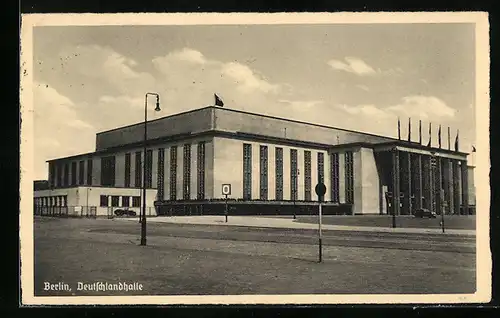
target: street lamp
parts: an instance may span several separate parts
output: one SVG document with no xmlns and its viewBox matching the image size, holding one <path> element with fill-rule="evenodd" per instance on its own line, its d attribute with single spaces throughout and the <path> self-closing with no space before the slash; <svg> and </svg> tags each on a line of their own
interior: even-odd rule
<svg viewBox="0 0 500 318">
<path fill-rule="evenodd" d="M 296 201 L 298 193 L 298 178 L 300 174 L 300 172 L 298 168 L 295 171 L 295 176 L 294 185 L 295 191 L 293 195 L 294 208 L 293 209 L 293 219 L 296 219 Z"/>
<path fill-rule="evenodd" d="M 140 245 L 145 246 L 146 244 L 146 167 L 147 145 L 147 104 L 149 95 L 156 96 L 156 104 L 155 111 L 160 111 L 159 94 L 149 92 L 145 94 L 144 130 L 144 136 L 143 145 L 144 149 L 143 170 L 143 176 L 142 189 L 143 193 L 142 198 L 143 199 L 142 206 L 141 229 L 141 240 Z"/>
</svg>

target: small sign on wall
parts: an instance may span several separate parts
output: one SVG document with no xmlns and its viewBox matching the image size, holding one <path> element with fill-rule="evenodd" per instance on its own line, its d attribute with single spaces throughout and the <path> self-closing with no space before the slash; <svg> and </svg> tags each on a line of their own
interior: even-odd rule
<svg viewBox="0 0 500 318">
<path fill-rule="evenodd" d="M 228 196 L 226 195 L 231 195 L 231 184 L 223 184 L 222 187 L 222 194 Z"/>
</svg>

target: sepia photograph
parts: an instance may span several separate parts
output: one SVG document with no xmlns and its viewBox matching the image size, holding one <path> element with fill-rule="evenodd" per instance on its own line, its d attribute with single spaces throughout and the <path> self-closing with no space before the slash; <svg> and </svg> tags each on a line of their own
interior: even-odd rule
<svg viewBox="0 0 500 318">
<path fill-rule="evenodd" d="M 475 303 L 491 301 L 491 255 L 489 245 L 489 61 L 488 14 L 479 12 L 440 13 L 150 14 L 34 14 L 22 16 L 20 106 L 21 117 L 20 226 L 22 303 L 28 305 L 149 304 Z"/>
</svg>

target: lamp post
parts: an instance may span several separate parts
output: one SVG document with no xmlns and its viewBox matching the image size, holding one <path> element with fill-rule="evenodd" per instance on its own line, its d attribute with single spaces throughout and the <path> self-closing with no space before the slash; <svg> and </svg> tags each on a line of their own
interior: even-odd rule
<svg viewBox="0 0 500 318">
<path fill-rule="evenodd" d="M 156 104 L 155 111 L 160 111 L 159 94 L 149 92 L 145 94 L 144 125 L 144 135 L 143 146 L 144 150 L 143 169 L 143 176 L 142 189 L 143 193 L 142 198 L 143 199 L 142 204 L 141 230 L 141 240 L 140 245 L 145 246 L 146 244 L 146 168 L 147 146 L 147 103 L 149 95 L 156 96 Z"/>
</svg>

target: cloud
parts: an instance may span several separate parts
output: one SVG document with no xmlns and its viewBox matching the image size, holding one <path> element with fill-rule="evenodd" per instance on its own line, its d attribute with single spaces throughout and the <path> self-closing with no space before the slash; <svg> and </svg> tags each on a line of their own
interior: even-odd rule
<svg viewBox="0 0 500 318">
<path fill-rule="evenodd" d="M 86 150 L 90 151 L 94 148 L 95 138 L 95 128 L 88 122 L 81 119 L 78 113 L 78 105 L 66 96 L 63 95 L 46 83 L 33 82 L 33 97 L 35 101 L 33 112 L 34 117 L 35 165 L 35 179 L 46 179 L 47 175 L 47 165 L 44 161 L 55 158 L 75 154 Z"/>
<path fill-rule="evenodd" d="M 398 114 L 413 117 L 424 119 L 435 118 L 455 118 L 456 110 L 448 106 L 445 102 L 438 98 L 433 96 L 427 96 L 415 95 L 411 96 L 403 97 L 399 104 L 387 107 L 386 110 L 395 114 Z"/>
<path fill-rule="evenodd" d="M 239 63 L 234 62 L 230 62 L 223 65 L 221 71 L 222 75 L 230 78 L 234 80 L 239 89 L 244 92 L 252 92 L 256 90 L 261 91 L 265 93 L 274 92 L 278 92 L 279 86 L 275 84 L 271 84 L 260 76 L 259 76 L 247 66 Z"/>
<path fill-rule="evenodd" d="M 365 86 L 367 85 L 362 85 L 360 84 L 355 86 L 362 90 L 366 91 L 370 91 L 369 87 Z"/>
<path fill-rule="evenodd" d="M 324 101 L 318 100 L 296 100 L 292 101 L 292 100 L 281 99 L 277 101 L 280 103 L 285 104 L 294 108 L 310 109 L 316 107 L 314 106 L 319 106 L 324 104 Z"/>
<path fill-rule="evenodd" d="M 352 57 L 346 57 L 343 61 L 335 59 L 328 61 L 328 65 L 334 69 L 348 72 L 356 74 L 361 76 L 372 75 L 376 74 L 379 71 L 377 71 L 362 60 L 358 58 Z"/>
<path fill-rule="evenodd" d="M 366 119 L 371 118 L 371 119 L 375 119 L 386 118 L 390 116 L 387 112 L 382 109 L 377 108 L 375 105 L 369 104 L 368 104 L 353 106 L 343 104 L 341 105 L 337 105 L 338 108 L 349 114 L 359 116 L 366 116 Z"/>
</svg>

